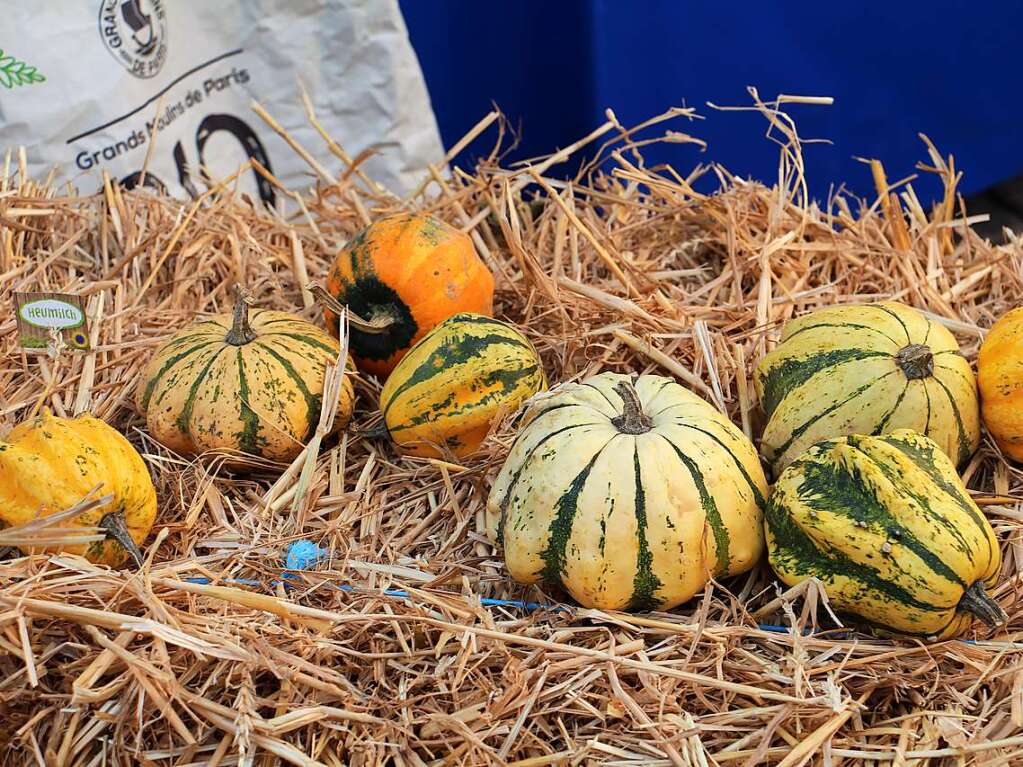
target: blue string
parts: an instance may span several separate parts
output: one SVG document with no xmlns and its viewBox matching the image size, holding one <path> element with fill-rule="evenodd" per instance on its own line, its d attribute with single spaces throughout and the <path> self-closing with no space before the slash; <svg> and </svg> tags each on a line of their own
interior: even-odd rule
<svg viewBox="0 0 1023 767">
<path fill-rule="evenodd" d="M 329 551 L 322 549 L 310 540 L 301 540 L 291 543 L 285 553 L 285 565 L 288 570 L 303 570 L 308 569 L 329 556 Z M 568 606 L 497 598 L 479 598 L 482 606 L 512 607 L 527 610 L 569 611 Z M 299 576 L 293 572 L 284 572 L 281 581 L 271 581 L 271 587 L 282 583 L 287 588 L 299 588 Z M 779 625 L 758 623 L 758 629 L 769 632 L 787 634 L 791 631 L 790 627 Z M 237 578 L 224 580 L 224 583 L 256 587 L 262 586 L 263 582 L 254 579 Z M 391 598 L 411 599 L 410 592 L 400 589 L 384 589 L 380 594 Z M 189 577 L 185 582 L 204 584 L 210 584 L 212 580 L 206 577 Z M 335 588 L 347 592 L 355 592 L 358 588 L 350 584 L 337 584 Z M 805 636 L 812 636 L 812 629 L 805 628 L 800 631 Z M 956 640 L 966 644 L 980 644 L 975 640 Z"/>
<path fill-rule="evenodd" d="M 498 606 L 513 607 L 533 611 L 538 610 L 561 611 L 568 611 L 568 607 L 557 604 L 547 604 L 517 600 L 480 597 L 481 604 L 485 606 Z M 253 587 L 260 587 L 264 585 L 262 581 L 244 578 L 230 578 L 220 582 L 226 585 L 239 585 Z M 298 576 L 293 573 L 282 573 L 283 580 L 270 581 L 272 587 L 282 583 L 286 588 L 298 588 L 300 584 L 296 583 Z M 407 591 L 400 589 L 386 589 L 378 593 L 383 596 L 405 599 L 411 599 L 412 595 Z M 213 583 L 211 578 L 198 576 L 185 578 L 184 582 L 206 585 Z M 358 587 L 348 584 L 330 584 L 339 590 L 347 592 L 356 592 Z"/>
<path fill-rule="evenodd" d="M 314 542 L 307 540 L 298 540 L 289 545 L 285 552 L 284 559 L 285 569 L 292 571 L 306 570 L 329 557 L 330 552 L 317 546 Z M 533 611 L 538 610 L 565 611 L 569 609 L 562 605 L 493 598 L 480 598 L 481 605 L 488 606 L 511 607 Z M 297 588 L 299 577 L 296 572 L 284 572 L 281 580 L 270 581 L 271 588 L 283 583 L 286 588 Z M 226 584 L 260 587 L 264 585 L 260 580 L 241 578 L 225 579 Z M 380 592 L 383 596 L 410 600 L 411 596 L 408 591 L 400 589 L 386 589 Z M 212 580 L 206 577 L 188 577 L 185 582 L 204 584 L 211 584 Z M 355 592 L 358 588 L 350 584 L 336 584 L 335 588 L 347 592 Z"/>
</svg>

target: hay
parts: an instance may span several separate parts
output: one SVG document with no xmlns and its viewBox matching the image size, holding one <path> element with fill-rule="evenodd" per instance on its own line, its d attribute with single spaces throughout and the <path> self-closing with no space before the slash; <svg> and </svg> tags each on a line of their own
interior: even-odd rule
<svg viewBox="0 0 1023 767">
<path fill-rule="evenodd" d="M 1015 597 L 1023 560 L 1023 477 L 986 442 L 965 472 L 1004 544 L 1004 579 L 995 593 L 1012 620 L 1001 632 L 933 645 L 877 639 L 834 626 L 812 582 L 782 595 L 765 567 L 719 585 L 672 613 L 615 614 L 551 604 L 556 597 L 510 584 L 498 553 L 480 532 L 487 488 L 513 437 L 509 423 L 497 428 L 478 455 L 461 463 L 403 459 L 373 435 L 378 382 L 359 379 L 356 422 L 345 436 L 287 468 L 254 461 L 246 474 L 231 474 L 215 455 L 192 460 L 169 453 L 148 437 L 131 401 L 144 360 L 161 338 L 199 313 L 225 311 L 240 280 L 258 304 L 319 318 L 305 279 L 321 280 L 338 245 L 372 218 L 402 207 L 426 208 L 467 230 L 498 279 L 497 313 L 519 324 L 540 349 L 551 381 L 577 379 L 605 369 L 673 374 L 727 411 L 752 436 L 762 426 L 748 379 L 750 367 L 775 340 L 784 320 L 818 306 L 893 297 L 924 309 L 956 331 L 971 359 L 994 317 L 1023 300 L 1021 241 L 994 247 L 973 233 L 956 194 L 956 170 L 929 144 L 927 172 L 940 174 L 946 197 L 927 213 L 908 183 L 889 189 L 880 165 L 872 167 L 880 192 L 871 206 L 836 195 L 825 210 L 805 199 L 799 137 L 781 107 L 800 98 L 755 103 L 783 148 L 774 188 L 734 178 L 719 166 L 701 166 L 688 176 L 644 165 L 639 148 L 652 140 L 700 143 L 674 127 L 694 113 L 676 109 L 629 132 L 614 119 L 562 153 L 518 167 L 501 167 L 499 148 L 471 174 L 434 172 L 406 201 L 375 187 L 337 143 L 295 149 L 310 160 L 317 186 L 301 195 L 290 191 L 291 215 L 257 212 L 227 181 L 192 203 L 107 186 L 93 198 L 25 179 L 23 156 L 9 153 L 0 173 L 0 433 L 45 405 L 61 416 L 88 409 L 123 431 L 145 455 L 158 487 L 161 508 L 143 572 L 112 572 L 71 556 L 36 556 L 0 563 L 0 744 L 6 763 L 51 765 L 422 764 L 848 764 L 947 765 L 1023 763 L 1023 618 Z M 75 291 L 87 296 L 95 330 L 92 353 L 29 357 L 16 349 L 11 290 Z M 574 152 L 593 150 L 598 141 L 613 170 L 561 182 L 546 172 Z M 283 583 L 282 550 L 304 537 L 333 552 L 326 562 Z M 312 156 L 330 150 L 349 167 L 339 179 L 327 177 Z M 718 177 L 721 191 L 709 197 L 693 190 L 698 175 Z M 505 128 L 492 114 L 473 133 Z"/>
</svg>

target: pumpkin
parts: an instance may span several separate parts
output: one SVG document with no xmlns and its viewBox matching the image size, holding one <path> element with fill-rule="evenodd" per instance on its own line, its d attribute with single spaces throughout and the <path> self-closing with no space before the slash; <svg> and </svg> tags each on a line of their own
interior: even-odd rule
<svg viewBox="0 0 1023 767">
<path fill-rule="evenodd" d="M 999 319 L 990 330 L 981 347 L 978 362 L 978 377 L 984 422 L 995 441 L 1004 453 L 1014 460 L 1023 461 L 1023 308 L 1016 308 Z"/>
<path fill-rule="evenodd" d="M 462 311 L 492 315 L 494 277 L 480 259 L 467 235 L 429 215 L 406 213 L 383 218 L 357 234 L 338 255 L 328 274 L 327 291 L 341 304 L 347 305 L 350 312 L 350 348 L 358 368 L 382 377 L 390 373 L 412 345 L 440 322 Z M 328 327 L 336 331 L 339 316 L 328 308 L 324 310 Z M 365 328 L 360 320 L 376 326 Z"/>
<path fill-rule="evenodd" d="M 513 578 L 527 584 L 541 582 L 561 586 L 582 605 L 602 609 L 666 609 L 687 601 L 713 578 L 751 570 L 763 553 L 762 510 L 768 488 L 755 449 L 741 431 L 709 404 L 668 377 L 645 375 L 637 378 L 606 372 L 578 384 L 564 384 L 534 402 L 490 493 L 486 515 L 489 536 L 503 546 L 506 565 Z"/>
<path fill-rule="evenodd" d="M 754 383 L 767 419 L 761 444 L 762 454 L 778 475 L 789 463 L 818 441 L 850 434 L 883 434 L 905 427 L 933 438 L 954 461 L 963 462 L 979 447 L 979 411 L 975 378 L 952 333 L 917 311 L 898 302 L 824 308 L 787 323 L 779 346 L 763 358 L 756 370 Z"/>
<path fill-rule="evenodd" d="M 502 413 L 514 412 L 527 399 L 547 386 L 540 358 L 534 348 L 522 333 L 507 323 L 483 315 L 462 313 L 445 320 L 423 337 L 398 364 L 385 383 L 380 401 L 386 427 L 390 436 L 404 452 L 411 455 L 440 457 L 448 453 L 462 458 L 475 451 L 488 433 L 494 420 Z"/>
<path fill-rule="evenodd" d="M 984 592 L 996 583 L 1001 562 L 999 546 L 990 524 L 970 497 L 950 459 L 935 441 L 907 429 L 880 436 L 845 436 L 815 444 L 784 471 L 775 485 L 764 518 L 770 565 L 784 582 L 792 586 L 812 576 L 820 580 L 833 606 L 886 632 L 940 640 L 963 633 L 975 616 L 993 625 L 1005 620 L 1000 606 Z"/>
<path fill-rule="evenodd" d="M 113 495 L 110 501 L 68 520 L 64 525 L 101 528 L 108 535 L 105 541 L 56 547 L 38 547 L 36 551 L 79 554 L 96 563 L 118 566 L 130 556 L 139 567 L 144 562 L 138 545 L 142 543 L 152 528 L 156 512 L 156 493 L 146 464 L 128 440 L 101 420 L 86 414 L 73 419 L 55 417 L 48 410 L 16 426 L 0 444 L 0 526 L 22 525 L 40 516 L 48 516 L 74 506 L 98 486 L 100 495 Z"/>
<path fill-rule="evenodd" d="M 219 314 L 183 329 L 160 347 L 145 368 L 135 400 L 151 434 L 166 447 L 179 452 L 195 454 L 210 450 L 239 452 L 278 461 L 292 460 L 312 435 L 319 421 L 323 386 L 327 364 L 336 362 L 340 352 L 338 341 L 314 325 L 294 315 L 280 311 L 256 310 L 249 314 L 248 302 L 240 294 L 233 314 Z M 352 415 L 354 392 L 349 376 L 344 377 L 333 429 L 344 428 Z"/>
</svg>

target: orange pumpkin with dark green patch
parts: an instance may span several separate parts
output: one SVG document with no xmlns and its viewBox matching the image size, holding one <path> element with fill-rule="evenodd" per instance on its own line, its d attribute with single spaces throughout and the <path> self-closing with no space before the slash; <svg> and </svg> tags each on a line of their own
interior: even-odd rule
<svg viewBox="0 0 1023 767">
<path fill-rule="evenodd" d="M 359 369 L 382 376 L 389 374 L 410 348 L 437 324 L 460 312 L 492 315 L 494 283 L 493 276 L 478 256 L 469 236 L 430 215 L 405 213 L 381 219 L 355 236 L 337 257 L 328 275 L 327 288 L 331 295 L 351 311 L 350 349 Z M 339 316 L 328 309 L 325 314 L 329 328 L 336 330 Z M 360 318 L 376 328 L 362 328 Z"/>
<path fill-rule="evenodd" d="M 316 326 L 290 313 L 268 310 L 249 311 L 247 301 L 240 297 L 233 314 L 219 314 L 185 328 L 159 348 L 146 368 L 136 398 L 139 410 L 145 415 L 149 431 L 157 440 L 174 451 L 194 454 L 215 450 L 252 455 L 276 461 L 290 461 L 300 452 L 319 422 L 323 387 L 327 364 L 336 362 L 340 352 L 338 341 Z M 344 378 L 333 428 L 344 428 L 353 413 L 354 393 L 349 375 Z"/>
</svg>

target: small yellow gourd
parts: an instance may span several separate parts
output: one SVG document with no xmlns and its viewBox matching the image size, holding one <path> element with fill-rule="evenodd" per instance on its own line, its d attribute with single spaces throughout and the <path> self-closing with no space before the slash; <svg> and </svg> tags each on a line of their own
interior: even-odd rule
<svg viewBox="0 0 1023 767">
<path fill-rule="evenodd" d="M 136 565 L 142 565 L 142 556 L 138 547 L 151 531 L 157 508 L 156 493 L 147 467 L 140 455 L 122 435 L 101 420 L 86 414 L 73 419 L 55 417 L 47 410 L 41 414 L 15 427 L 0 445 L 0 522 L 4 526 L 22 525 L 41 515 L 47 516 L 75 506 L 99 485 L 99 494 L 114 496 L 107 504 L 94 508 L 62 524 L 66 525 L 102 528 L 107 534 L 107 540 L 89 544 L 41 548 L 45 552 L 65 551 L 83 555 L 93 562 L 119 567 L 130 555 Z"/>
</svg>

